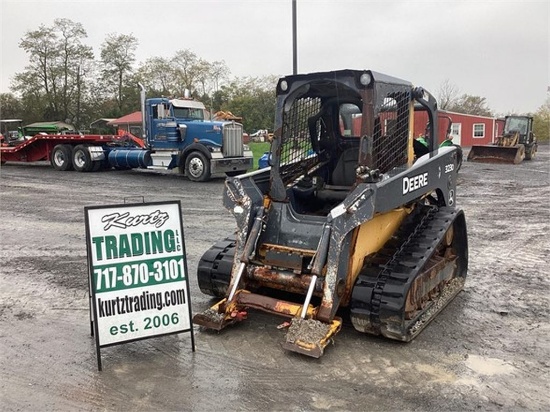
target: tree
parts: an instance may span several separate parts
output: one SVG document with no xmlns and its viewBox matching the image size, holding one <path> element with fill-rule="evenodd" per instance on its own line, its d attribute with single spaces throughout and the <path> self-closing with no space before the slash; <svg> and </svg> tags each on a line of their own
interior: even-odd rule
<svg viewBox="0 0 550 412">
<path fill-rule="evenodd" d="M 94 58 L 92 48 L 81 43 L 81 39 L 88 36 L 81 23 L 75 23 L 68 19 L 56 19 L 54 22 L 60 32 L 59 47 L 60 51 L 59 62 L 62 76 L 61 83 L 61 101 L 64 119 L 72 118 L 75 125 L 80 129 L 80 108 L 82 99 L 83 89 L 85 86 L 84 78 L 90 61 Z M 70 109 L 74 107 L 74 111 Z"/>
<path fill-rule="evenodd" d="M 1 118 L 5 120 L 6 119 L 17 119 L 15 118 L 23 119 L 24 113 L 23 107 L 20 100 L 16 96 L 11 93 L 0 93 L 0 98 Z"/>
<path fill-rule="evenodd" d="M 102 77 L 102 81 L 109 91 L 114 94 L 121 115 L 123 112 L 123 102 L 124 98 L 123 91 L 132 72 L 132 68 L 135 61 L 135 53 L 138 43 L 138 39 L 131 34 L 128 35 L 122 34 L 110 33 L 107 37 L 101 47 Z"/>
<path fill-rule="evenodd" d="M 34 94 L 37 99 L 44 93 L 48 107 L 44 109 L 44 120 L 55 120 L 59 114 L 58 103 L 55 94 L 55 84 L 58 73 L 54 64 L 59 55 L 59 51 L 56 47 L 55 41 L 56 37 L 52 29 L 40 24 L 39 29 L 32 31 L 27 31 L 19 45 L 29 56 L 30 65 L 26 67 L 24 72 L 15 74 L 12 89 L 19 91 L 22 94 Z"/>
<path fill-rule="evenodd" d="M 175 71 L 176 79 L 178 86 L 176 90 L 176 95 L 183 96 L 185 93 L 185 89 L 189 90 L 192 94 L 196 89 L 196 83 L 198 79 L 200 70 L 199 59 L 195 53 L 187 49 L 183 50 L 178 50 L 175 54 L 171 61 Z"/>
<path fill-rule="evenodd" d="M 22 101 L 26 103 L 32 103 L 33 108 L 24 107 L 29 110 L 34 110 L 35 120 L 74 120 L 78 123 L 79 108 L 86 82 L 86 75 L 84 68 L 90 65 L 93 57 L 92 48 L 81 43 L 87 35 L 81 24 L 67 19 L 56 19 L 52 27 L 41 26 L 36 30 L 27 32 L 22 39 L 19 46 L 27 52 L 30 63 L 24 71 L 15 75 L 11 89 L 22 96 Z M 36 107 L 39 102 L 42 107 Z"/>
<path fill-rule="evenodd" d="M 144 86 L 148 92 L 156 95 L 169 96 L 174 94 L 177 88 L 177 85 L 175 81 L 175 70 L 169 59 L 158 57 L 153 57 L 146 60 L 138 69 L 136 73 L 137 78 Z"/>
<path fill-rule="evenodd" d="M 243 125 L 246 130 L 251 131 L 273 127 L 276 101 L 274 92 L 277 79 L 273 76 L 265 76 L 267 77 L 253 78 L 248 77 L 242 78 L 238 78 L 226 86 L 222 86 L 220 93 L 215 93 L 216 96 L 222 100 L 221 109 L 230 111 L 235 114 L 243 117 Z"/>
<path fill-rule="evenodd" d="M 487 107 L 486 98 L 478 96 L 463 94 L 456 102 L 447 109 L 450 111 L 467 114 L 492 117 L 493 115 L 491 110 Z"/>
<path fill-rule="evenodd" d="M 211 64 L 210 71 L 211 79 L 214 93 L 218 91 L 220 86 L 220 82 L 229 78 L 230 71 L 224 60 L 220 61 L 215 61 Z"/>
<path fill-rule="evenodd" d="M 533 116 L 533 131 L 536 136 L 538 141 L 543 141 L 548 142 L 550 139 L 550 96 L 543 105 L 541 105 Z"/>
<path fill-rule="evenodd" d="M 437 98 L 438 102 L 438 107 L 443 110 L 449 110 L 449 108 L 457 104 L 459 97 L 459 90 L 455 85 L 451 83 L 449 79 L 445 79 L 443 83 L 441 84 L 439 89 Z"/>
</svg>

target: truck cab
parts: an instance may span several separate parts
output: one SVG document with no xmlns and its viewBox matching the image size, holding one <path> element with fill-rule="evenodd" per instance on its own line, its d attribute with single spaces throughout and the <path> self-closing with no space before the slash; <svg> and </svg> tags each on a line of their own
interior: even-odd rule
<svg viewBox="0 0 550 412">
<path fill-rule="evenodd" d="M 205 107 L 203 103 L 187 98 L 171 99 L 164 97 L 146 99 L 142 104 L 144 116 L 143 121 L 144 125 L 146 146 L 150 150 L 151 162 L 149 168 L 170 169 L 177 167 L 192 181 L 206 181 L 214 174 L 224 173 L 229 176 L 237 175 L 245 172 L 253 166 L 253 154 L 243 140 L 243 125 L 234 121 L 211 121 L 205 119 Z"/>
</svg>

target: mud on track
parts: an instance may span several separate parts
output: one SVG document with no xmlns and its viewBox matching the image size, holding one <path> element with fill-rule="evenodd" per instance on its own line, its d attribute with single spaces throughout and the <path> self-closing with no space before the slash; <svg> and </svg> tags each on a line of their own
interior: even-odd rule
<svg viewBox="0 0 550 412">
<path fill-rule="evenodd" d="M 85 241 L 84 206 L 121 203 L 129 196 L 143 196 L 146 201 L 181 200 L 194 313 L 215 303 L 199 292 L 195 275 L 199 258 L 210 245 L 234 230 L 233 218 L 221 205 L 222 179 L 199 185 L 177 175 L 135 171 L 91 173 L 55 172 L 45 163 L 29 165 L 5 164 L 0 170 L 0 402 L 3 410 L 193 410 L 202 411 L 235 410 L 467 410 L 546 410 L 550 401 L 548 386 L 550 379 L 549 266 L 550 208 L 550 149 L 543 145 L 534 161 L 513 165 L 493 165 L 465 162 L 460 173 L 457 202 L 465 210 L 469 232 L 470 268 L 464 291 L 411 343 L 405 344 L 360 334 L 347 324 L 318 361 L 282 350 L 284 332 L 275 327 L 284 320 L 253 311 L 246 322 L 218 333 L 195 331 L 197 351 L 192 354 L 189 334 L 158 338 L 102 349 L 103 372 L 97 372 L 95 344 L 90 335 Z"/>
</svg>

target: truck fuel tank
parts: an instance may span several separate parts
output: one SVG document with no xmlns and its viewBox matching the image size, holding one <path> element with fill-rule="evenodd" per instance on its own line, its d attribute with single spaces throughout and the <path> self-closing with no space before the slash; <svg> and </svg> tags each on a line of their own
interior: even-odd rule
<svg viewBox="0 0 550 412">
<path fill-rule="evenodd" d="M 123 169 L 142 168 L 146 168 L 152 164 L 151 157 L 151 150 L 135 149 L 114 149 L 109 152 L 108 156 L 108 160 L 110 165 L 116 168 Z"/>
</svg>

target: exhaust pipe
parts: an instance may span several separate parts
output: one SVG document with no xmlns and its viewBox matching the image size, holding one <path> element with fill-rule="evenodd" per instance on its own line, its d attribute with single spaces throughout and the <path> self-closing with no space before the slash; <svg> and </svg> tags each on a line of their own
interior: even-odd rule
<svg viewBox="0 0 550 412">
<path fill-rule="evenodd" d="M 140 101 L 141 105 L 142 127 L 142 138 L 147 142 L 146 122 L 145 109 L 145 105 L 146 95 L 145 88 L 141 83 L 137 83 L 140 88 Z"/>
</svg>

